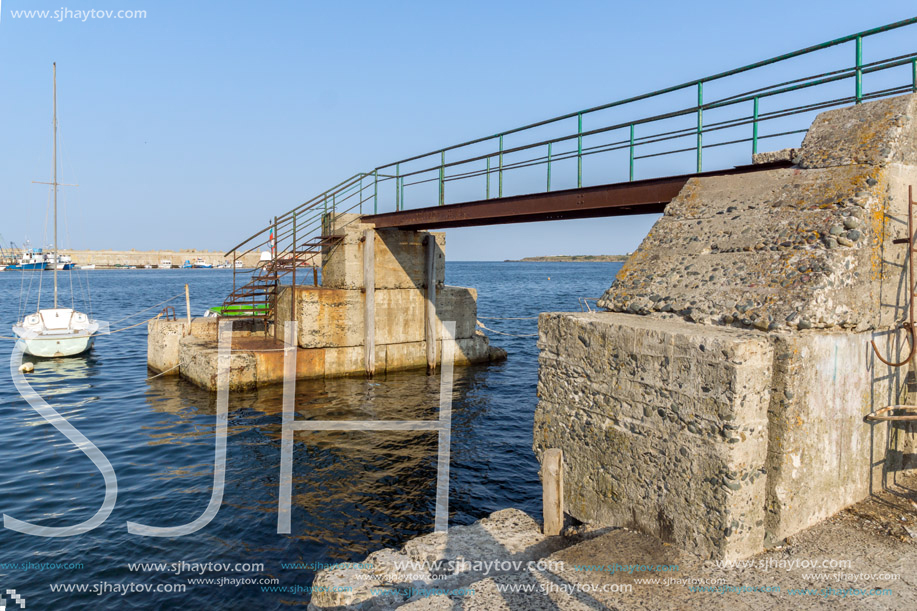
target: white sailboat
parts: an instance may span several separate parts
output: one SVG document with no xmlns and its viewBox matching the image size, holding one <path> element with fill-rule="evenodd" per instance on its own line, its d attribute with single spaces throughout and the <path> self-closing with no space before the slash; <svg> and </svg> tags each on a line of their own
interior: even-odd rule
<svg viewBox="0 0 917 611">
<path fill-rule="evenodd" d="M 17 345 L 27 355 L 50 358 L 78 355 L 91 349 L 100 325 L 86 314 L 72 308 L 58 307 L 58 270 L 61 265 L 53 265 L 54 287 L 54 307 L 41 309 L 39 302 L 37 312 L 27 315 L 16 325 L 11 328 L 18 338 Z M 53 171 L 51 184 L 53 192 L 54 220 L 54 249 L 52 261 L 58 262 L 58 247 L 57 198 L 59 184 L 57 180 L 57 137 L 56 62 L 53 66 Z"/>
</svg>

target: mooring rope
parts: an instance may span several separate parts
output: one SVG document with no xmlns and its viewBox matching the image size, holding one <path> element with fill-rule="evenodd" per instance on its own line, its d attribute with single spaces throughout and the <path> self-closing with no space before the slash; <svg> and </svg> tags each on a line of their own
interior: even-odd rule
<svg viewBox="0 0 917 611">
<path fill-rule="evenodd" d="M 143 312 L 153 309 L 178 298 L 183 296 L 184 292 L 158 303 L 151 306 L 143 309 L 132 314 L 108 324 L 112 325 L 137 315 Z"/>
<path fill-rule="evenodd" d="M 155 320 L 161 317 L 163 313 L 160 313 L 155 316 L 132 325 L 118 329 L 110 332 L 106 334 L 109 335 L 130 329 L 147 323 L 153 320 Z"/>
<path fill-rule="evenodd" d="M 176 369 L 180 366 L 178 365 L 177 365 L 173 367 L 153 376 L 146 378 L 145 382 L 159 377 L 166 374 L 167 373 Z"/>
<path fill-rule="evenodd" d="M 531 337 L 536 337 L 540 334 L 522 334 L 524 335 L 513 334 L 497 331 L 489 328 L 484 325 L 478 320 L 476 322 L 477 326 L 490 332 L 500 335 L 522 338 Z"/>
<path fill-rule="evenodd" d="M 536 320 L 540 317 L 534 316 L 536 317 L 480 317 L 479 315 L 478 319 L 481 320 Z"/>
</svg>

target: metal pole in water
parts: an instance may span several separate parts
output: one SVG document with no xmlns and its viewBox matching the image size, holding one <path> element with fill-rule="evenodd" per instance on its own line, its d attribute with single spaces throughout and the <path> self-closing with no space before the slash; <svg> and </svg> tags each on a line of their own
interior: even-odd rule
<svg viewBox="0 0 917 611">
<path fill-rule="evenodd" d="M 189 285 L 185 284 L 186 308 L 187 316 L 187 320 L 190 326 L 191 322 L 191 317 L 190 298 Z M 189 332 L 190 334 L 190 327 Z"/>
</svg>

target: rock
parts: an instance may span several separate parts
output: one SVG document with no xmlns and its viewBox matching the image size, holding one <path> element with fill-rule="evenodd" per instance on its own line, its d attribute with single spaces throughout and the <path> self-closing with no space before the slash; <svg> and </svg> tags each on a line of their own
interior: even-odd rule
<svg viewBox="0 0 917 611">
<path fill-rule="evenodd" d="M 860 225 L 860 220 L 855 216 L 849 216 L 844 219 L 844 227 L 849 230 L 850 229 L 854 229 Z"/>
<path fill-rule="evenodd" d="M 841 236 L 837 236 L 837 240 L 840 245 L 849 247 L 854 245 L 854 242 L 846 237 Z"/>
</svg>

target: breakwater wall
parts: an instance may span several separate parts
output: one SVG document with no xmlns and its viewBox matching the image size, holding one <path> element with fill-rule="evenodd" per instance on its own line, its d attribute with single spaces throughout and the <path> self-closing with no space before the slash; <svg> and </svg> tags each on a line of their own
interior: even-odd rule
<svg viewBox="0 0 917 611">
<path fill-rule="evenodd" d="M 917 95 L 908 95 L 825 112 L 816 118 L 789 168 L 690 180 L 628 260 L 598 304 L 605 312 L 542 314 L 540 321 L 539 403 L 535 415 L 534 449 L 539 458 L 547 448 L 563 449 L 566 511 L 579 520 L 636 529 L 705 557 L 730 559 L 752 555 L 868 496 L 896 472 L 917 467 L 917 437 L 913 424 L 866 421 L 869 412 L 908 400 L 905 368 L 889 367 L 878 360 L 869 345 L 873 339 L 886 357 L 898 361 L 908 354 L 906 333 L 894 329 L 906 318 L 909 293 L 906 271 L 909 185 L 917 186 Z"/>
<path fill-rule="evenodd" d="M 202 259 L 206 262 L 215 266 L 227 262 L 232 265 L 232 259 L 226 257 L 224 252 L 189 249 L 185 250 L 154 250 L 148 251 L 126 250 L 76 250 L 62 249 L 61 253 L 72 257 L 73 262 L 78 265 L 94 265 L 110 267 L 119 266 L 133 266 L 142 267 L 146 265 L 158 266 L 163 259 L 171 260 L 173 266 L 181 266 L 184 261 L 189 260 L 193 262 L 197 259 Z M 260 252 L 251 252 L 240 258 L 245 268 L 254 268 L 258 264 Z"/>
</svg>

